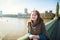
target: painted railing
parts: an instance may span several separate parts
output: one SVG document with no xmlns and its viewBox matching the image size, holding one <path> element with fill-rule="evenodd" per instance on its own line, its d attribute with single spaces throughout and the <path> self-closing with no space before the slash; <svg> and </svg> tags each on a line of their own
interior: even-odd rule
<svg viewBox="0 0 60 40">
<path fill-rule="evenodd" d="M 46 25 L 46 29 L 50 36 L 51 36 L 52 32 L 52 30 L 56 27 L 54 26 L 53 26 L 57 20 L 57 18 L 55 18 L 49 22 L 44 25 Z M 18 40 L 26 40 L 26 39 L 28 36 L 28 34 L 26 34 L 26 35 L 17 39 Z"/>
</svg>

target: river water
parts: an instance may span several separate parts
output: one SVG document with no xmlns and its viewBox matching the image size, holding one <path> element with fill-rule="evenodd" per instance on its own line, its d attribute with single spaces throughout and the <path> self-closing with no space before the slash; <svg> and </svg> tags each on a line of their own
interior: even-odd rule
<svg viewBox="0 0 60 40">
<path fill-rule="evenodd" d="M 27 23 L 28 19 L 24 18 L 13 18 L 5 17 L 1 17 L 0 20 L 0 39 L 5 40 L 15 40 L 22 36 L 24 36 L 27 32 Z"/>
<path fill-rule="evenodd" d="M 21 18 L 13 18 L 4 17 L 0 18 L 0 38 L 5 39 L 9 38 L 10 39 L 14 39 L 15 37 L 15 39 L 24 35 L 27 33 L 27 19 L 23 18 L 25 19 Z"/>
</svg>

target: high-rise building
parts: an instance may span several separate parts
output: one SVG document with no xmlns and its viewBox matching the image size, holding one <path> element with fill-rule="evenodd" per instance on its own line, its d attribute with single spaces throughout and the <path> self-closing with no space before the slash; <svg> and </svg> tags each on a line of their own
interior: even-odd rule
<svg viewBox="0 0 60 40">
<path fill-rule="evenodd" d="M 48 11 L 45 11 L 45 13 L 48 13 Z"/>
<path fill-rule="evenodd" d="M 24 10 L 24 13 L 28 14 L 28 11 L 26 7 Z"/>
<path fill-rule="evenodd" d="M 52 10 L 50 10 L 49 13 L 52 13 Z"/>
<path fill-rule="evenodd" d="M 0 11 L 0 17 L 2 17 L 2 11 Z"/>
</svg>

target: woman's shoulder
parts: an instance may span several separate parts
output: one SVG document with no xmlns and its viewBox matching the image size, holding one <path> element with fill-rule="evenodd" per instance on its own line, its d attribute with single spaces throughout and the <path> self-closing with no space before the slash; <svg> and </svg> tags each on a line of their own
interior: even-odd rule
<svg viewBox="0 0 60 40">
<path fill-rule="evenodd" d="M 29 25 L 31 22 L 28 22 Z"/>
<path fill-rule="evenodd" d="M 31 22 L 28 22 L 27 26 L 28 24 L 28 28 L 31 24 Z"/>
</svg>

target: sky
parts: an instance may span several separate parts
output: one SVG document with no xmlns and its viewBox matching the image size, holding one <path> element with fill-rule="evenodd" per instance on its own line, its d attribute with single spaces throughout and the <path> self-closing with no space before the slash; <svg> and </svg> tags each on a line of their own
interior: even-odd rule
<svg viewBox="0 0 60 40">
<path fill-rule="evenodd" d="M 0 12 L 2 9 L 2 13 L 5 14 L 13 14 L 24 13 L 24 8 L 27 8 L 29 13 L 33 10 L 35 9 L 39 11 L 40 13 L 44 13 L 46 11 L 50 12 L 48 11 L 51 10 L 52 10 L 54 14 L 56 11 L 55 12 L 56 8 L 56 4 L 58 1 L 60 5 L 60 0 L 0 0 Z"/>
</svg>

